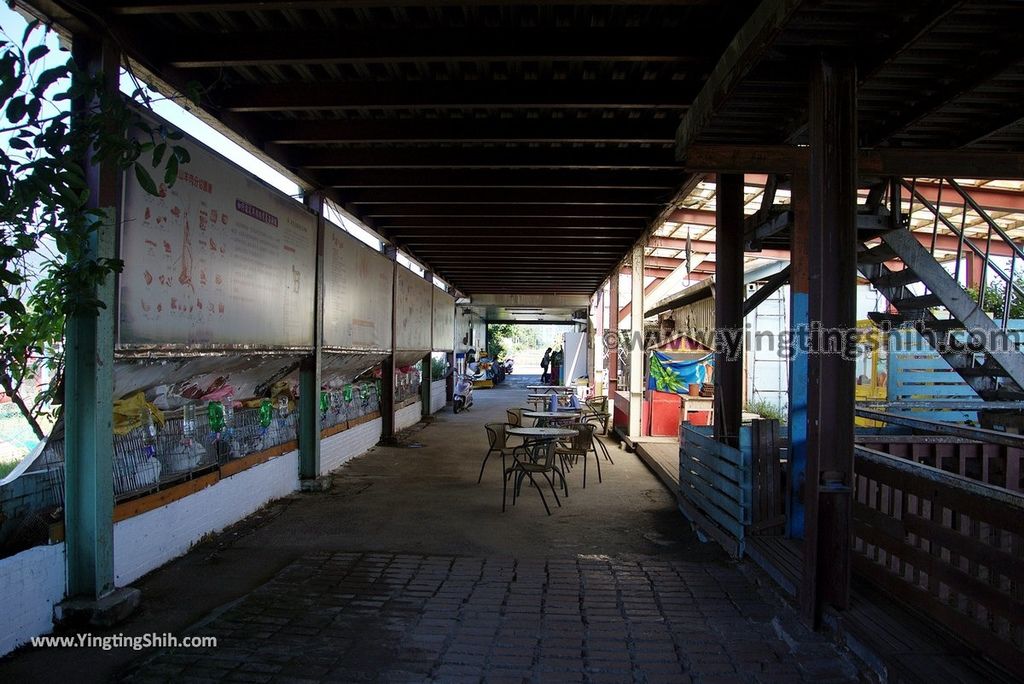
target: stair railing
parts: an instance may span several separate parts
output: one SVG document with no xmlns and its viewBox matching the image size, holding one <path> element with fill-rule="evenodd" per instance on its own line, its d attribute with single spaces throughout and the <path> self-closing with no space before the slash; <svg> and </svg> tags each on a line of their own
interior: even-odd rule
<svg viewBox="0 0 1024 684">
<path fill-rule="evenodd" d="M 1014 297 L 1024 297 L 1024 290 L 1014 281 L 1017 259 L 1024 259 L 1024 251 L 988 214 L 955 179 L 940 179 L 935 204 L 927 199 L 918 188 L 916 178 L 909 181 L 901 179 L 900 184 L 910 192 L 910 210 L 908 215 L 912 215 L 915 201 L 919 201 L 923 207 L 935 216 L 932 226 L 931 253 L 935 254 L 940 224 L 957 237 L 956 263 L 954 277 L 959 281 L 960 264 L 966 248 L 982 259 L 978 302 L 983 306 L 988 285 L 989 269 L 1006 285 L 1004 289 L 1005 296 L 999 318 L 1000 328 L 1006 330 L 1010 316 L 1011 304 Z M 962 201 L 960 226 L 955 225 L 939 210 L 944 186 L 952 189 Z M 966 235 L 966 222 L 969 209 L 978 215 L 987 227 L 983 249 Z M 990 258 L 994 239 L 1010 248 L 1010 268 L 1008 273 Z"/>
</svg>

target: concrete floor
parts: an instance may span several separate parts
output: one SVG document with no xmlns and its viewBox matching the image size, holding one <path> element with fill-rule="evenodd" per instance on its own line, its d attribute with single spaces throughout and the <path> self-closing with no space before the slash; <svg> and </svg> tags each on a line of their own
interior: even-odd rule
<svg viewBox="0 0 1024 684">
<path fill-rule="evenodd" d="M 513 376 L 510 381 L 492 390 L 476 391 L 474 407 L 456 416 L 447 411 L 401 435 L 401 447 L 378 447 L 335 472 L 332 489 L 323 493 L 294 495 L 271 505 L 232 528 L 201 543 L 185 556 L 134 583 L 143 593 L 143 606 L 136 615 L 113 631 L 127 634 L 180 633 L 221 607 L 244 598 L 240 605 L 250 605 L 260 586 L 294 574 L 296 567 L 318 567 L 319 559 L 332 558 L 373 565 L 375 558 L 439 558 L 442 565 L 460 557 L 493 563 L 508 559 L 514 564 L 601 558 L 644 564 L 684 564 L 711 577 L 729 575 L 734 585 L 740 575 L 716 545 L 700 543 L 676 511 L 674 498 L 635 456 L 609 443 L 614 464 L 603 464 L 604 483 L 598 484 L 591 468 L 586 489 L 580 487 L 581 474 L 577 468 L 569 476 L 570 496 L 547 517 L 536 492 L 525 486 L 517 506 L 502 514 L 500 460 L 489 461 L 481 485 L 475 482 L 487 443 L 483 423 L 503 421 L 506 407 L 523 406 L 529 377 Z M 110 681 L 130 672 L 140 676 L 139 664 L 152 654 L 127 651 L 23 650 L 0 661 L 0 681 Z M 748 606 L 760 599 L 745 597 Z M 764 604 L 755 612 L 765 614 Z"/>
</svg>

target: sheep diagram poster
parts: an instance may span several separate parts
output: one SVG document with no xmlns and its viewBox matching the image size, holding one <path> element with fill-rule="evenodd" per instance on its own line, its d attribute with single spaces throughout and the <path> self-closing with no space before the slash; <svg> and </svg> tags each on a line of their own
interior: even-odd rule
<svg viewBox="0 0 1024 684">
<path fill-rule="evenodd" d="M 328 225 L 324 239 L 324 276 L 325 280 L 323 345 L 329 349 L 372 351 L 390 351 L 392 332 L 392 292 L 395 264 L 383 255 L 375 252 L 339 228 Z"/>
<path fill-rule="evenodd" d="M 301 204 L 267 186 L 191 139 L 183 140 L 192 160 L 181 166 L 172 188 L 159 184 L 159 197 L 144 192 L 132 174 L 126 175 L 122 217 L 121 257 L 124 261 L 119 294 L 119 345 L 123 348 L 153 345 L 187 346 L 191 348 L 272 347 L 312 347 L 315 294 L 316 220 Z"/>
</svg>

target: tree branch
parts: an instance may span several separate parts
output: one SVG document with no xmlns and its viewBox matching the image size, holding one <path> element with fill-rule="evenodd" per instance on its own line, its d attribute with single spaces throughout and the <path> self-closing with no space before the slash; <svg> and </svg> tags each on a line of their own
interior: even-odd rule
<svg viewBox="0 0 1024 684">
<path fill-rule="evenodd" d="M 13 403 L 17 406 L 26 420 L 30 425 L 37 438 L 41 440 L 45 438 L 45 434 L 32 412 L 22 399 L 14 387 L 13 380 L 8 373 L 5 371 L 0 373 L 0 384 Z"/>
</svg>

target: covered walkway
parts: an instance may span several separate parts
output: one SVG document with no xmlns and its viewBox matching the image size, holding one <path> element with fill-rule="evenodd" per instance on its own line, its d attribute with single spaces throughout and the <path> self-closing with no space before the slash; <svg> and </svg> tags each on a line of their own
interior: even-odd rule
<svg viewBox="0 0 1024 684">
<path fill-rule="evenodd" d="M 171 149 L 126 130 L 154 158 L 175 150 L 158 191 L 109 160 L 81 159 L 89 214 L 100 215 L 83 259 L 124 266 L 79 294 L 104 306 L 67 319 L 63 424 L 30 466 L 0 483 L 0 545 L 30 527 L 0 567 L 0 654 L 70 622 L 126 618 L 116 632 L 217 635 L 219 648 L 200 652 L 29 651 L 0 662 L 0 680 L 134 678 L 141 680 L 441 679 L 633 681 L 827 681 L 857 674 L 814 630 L 856 611 L 855 576 L 866 576 L 886 602 L 909 605 L 963 639 L 970 653 L 1024 677 L 1024 514 L 1018 455 L 977 480 L 878 452 L 858 441 L 856 401 L 860 371 L 854 351 L 862 283 L 871 283 L 881 323 L 924 331 L 983 413 L 1016 410 L 1005 426 L 1024 431 L 1024 355 L 1000 344 L 1023 289 L 1024 223 L 1008 215 L 1024 206 L 1024 116 L 1021 91 L 1023 3 L 910 0 L 558 0 L 182 0 L 16 0 L 16 6 L 61 33 L 86 79 L 113 95 L 124 70 L 194 113 L 295 186 L 284 191 L 185 132 Z M 692 535 L 672 493 L 635 456 L 615 449 L 603 483 L 583 489 L 574 471 L 568 501 L 549 518 L 529 488 L 515 509 L 502 514 L 497 463 L 476 483 L 487 423 L 524 404 L 526 389 L 509 385 L 479 394 L 466 415 L 447 414 L 460 372 L 488 385 L 489 324 L 565 324 L 577 329 L 553 344 L 567 388 L 598 399 L 622 436 L 643 436 L 652 341 L 707 340 L 700 381 L 675 384 L 714 413 L 709 428 L 682 425 L 680 504 L 742 557 L 746 536 L 769 530 L 797 554 L 787 560 L 800 619 L 761 590 L 748 569 Z M 786 435 L 744 426 L 747 343 L 745 315 L 786 283 L 789 295 L 776 343 L 788 407 Z M 930 651 L 914 640 L 906 649 L 917 680 L 944 681 Z M 1024 452 L 1023 437 L 986 429 L 966 436 Z M 957 334 L 988 339 L 981 352 L 962 350 Z M 747 460 L 746 438 L 772 459 Z"/>
<path fill-rule="evenodd" d="M 850 679 L 857 671 L 822 637 L 807 631 L 788 608 L 761 591 L 715 544 L 702 544 L 679 520 L 674 497 L 635 456 L 610 445 L 615 463 L 604 468 L 604 483 L 579 488 L 580 472 L 570 473 L 570 497 L 548 518 L 536 496 L 526 491 L 515 508 L 501 514 L 499 466 L 489 464 L 482 485 L 475 482 L 486 440 L 482 424 L 502 419 L 506 407 L 520 405 L 527 390 L 508 384 L 477 394 L 473 408 L 456 416 L 445 412 L 400 434 L 399 447 L 379 447 L 335 472 L 330 491 L 289 496 L 195 547 L 190 553 L 137 582 L 146 599 L 141 611 L 127 623 L 102 633 L 169 633 L 219 637 L 215 650 L 142 652 L 71 649 L 27 650 L 0 662 L 0 677 L 6 681 L 38 681 L 43 678 L 101 681 L 128 676 L 132 681 L 203 680 L 230 681 L 357 680 L 418 681 L 431 676 L 446 681 L 723 681 L 723 676 L 749 681 L 816 681 Z"/>
</svg>

